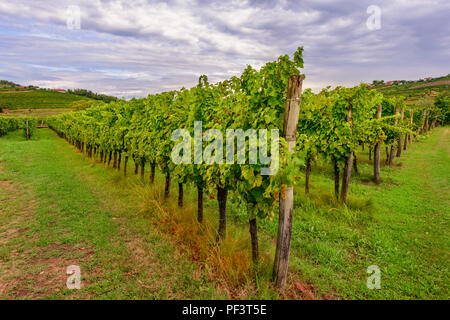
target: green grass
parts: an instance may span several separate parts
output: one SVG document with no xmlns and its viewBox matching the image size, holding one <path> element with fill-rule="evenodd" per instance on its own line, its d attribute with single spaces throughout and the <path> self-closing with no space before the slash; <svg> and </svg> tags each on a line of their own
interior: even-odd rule
<svg viewBox="0 0 450 320">
<path fill-rule="evenodd" d="M 177 252 L 171 243 L 164 241 L 148 216 L 140 215 L 135 200 L 120 182 L 122 176 L 100 166 L 95 166 L 49 129 L 38 130 L 32 141 L 25 141 L 21 132 L 14 132 L 0 139 L 0 239 L 5 239 L 0 246 L 0 285 L 0 298 L 125 299 L 148 299 L 221 298 L 214 290 L 214 283 L 206 281 L 206 276 L 192 263 Z M 65 268 L 72 264 L 81 265 L 84 286 L 81 291 L 65 289 Z"/>
<path fill-rule="evenodd" d="M 39 130 L 31 141 L 25 142 L 21 132 L 14 132 L 0 139 L 0 298 L 68 298 L 137 299 L 230 298 L 229 294 L 220 290 L 201 267 L 175 248 L 180 246 L 165 236 L 150 211 L 142 211 L 142 203 L 136 203 L 142 187 L 134 176 L 123 178 L 121 174 L 91 161 L 48 129 Z M 332 169 L 324 163 L 315 163 L 311 179 L 311 193 L 309 197 L 304 196 L 302 180 L 295 188 L 296 195 L 293 228 L 289 286 L 287 292 L 275 292 L 269 284 L 270 266 L 265 266 L 257 281 L 257 293 L 246 287 L 254 284 L 243 284 L 241 298 L 274 298 L 291 297 L 292 284 L 298 281 L 313 284 L 316 297 L 330 297 L 352 299 L 448 299 L 449 287 L 448 271 L 450 179 L 449 153 L 450 139 L 447 128 L 438 128 L 431 134 L 410 146 L 393 168 L 382 167 L 382 182 L 379 186 L 371 182 L 372 167 L 366 150 L 358 152 L 359 174 L 353 173 L 348 207 L 336 204 L 333 199 Z M 229 205 L 229 235 L 247 233 L 248 227 L 244 209 L 234 201 L 235 196 L 231 195 Z M 276 235 L 277 221 L 259 221 L 262 255 L 273 254 L 273 241 Z M 79 292 L 65 289 L 65 268 L 70 264 L 81 264 L 84 287 Z M 366 286 L 366 268 L 377 264 L 381 270 L 381 290 L 369 290 Z M 185 192 L 186 211 L 195 208 L 195 188 L 187 186 Z M 205 215 L 215 218 L 217 208 L 216 201 L 206 201 Z M 163 177 L 158 173 L 156 186 L 162 194 Z M 176 198 L 176 186 L 173 182 L 172 195 Z M 8 283 L 8 290 L 2 289 L 4 283 Z M 131 163 L 128 172 L 132 175 Z"/>
<path fill-rule="evenodd" d="M 353 174 L 348 208 L 332 204 L 333 183 L 331 169 L 317 165 L 311 179 L 312 193 L 310 198 L 304 197 L 302 184 L 295 189 L 298 196 L 293 225 L 291 271 L 301 273 L 302 277 L 318 286 L 320 292 L 331 293 L 343 298 L 360 299 L 448 299 L 450 281 L 448 270 L 450 240 L 449 235 L 450 193 L 450 135 L 447 129 L 440 128 L 420 142 L 414 144 L 396 161 L 399 166 L 392 168 L 382 167 L 383 182 L 379 185 L 371 183 L 372 165 L 368 160 L 368 152 L 360 152 L 359 175 Z M 370 290 L 366 288 L 366 268 L 371 265 L 378 265 L 381 270 L 381 290 Z M 265 227 L 272 235 L 276 234 L 276 222 L 267 223 Z"/>
<path fill-rule="evenodd" d="M 0 92 L 0 108 L 9 109 L 38 109 L 45 108 L 43 109 L 60 108 L 70 108 L 71 102 L 82 100 L 89 100 L 89 98 L 67 93 L 54 92 L 49 90 L 40 89 L 38 90 L 33 90 L 29 92 Z"/>
</svg>

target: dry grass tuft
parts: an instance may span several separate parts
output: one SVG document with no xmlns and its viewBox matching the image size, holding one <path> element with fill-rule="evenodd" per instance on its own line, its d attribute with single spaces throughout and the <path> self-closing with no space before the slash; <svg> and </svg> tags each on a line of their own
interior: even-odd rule
<svg viewBox="0 0 450 320">
<path fill-rule="evenodd" d="M 248 297 L 250 291 L 257 291 L 256 278 L 265 268 L 255 268 L 252 262 L 251 253 L 249 245 L 250 239 L 248 232 L 242 228 L 237 227 L 230 223 L 227 224 L 227 238 L 217 243 L 217 221 L 215 213 L 205 206 L 204 211 L 204 221 L 200 224 L 197 220 L 197 209 L 195 201 L 184 204 L 182 208 L 178 208 L 177 201 L 163 200 L 163 190 L 158 190 L 150 185 L 145 185 L 141 183 L 135 183 L 134 187 L 139 198 L 137 201 L 140 213 L 155 218 L 153 223 L 171 241 L 176 243 L 177 248 L 197 263 L 201 269 L 205 269 L 211 280 L 217 282 L 216 289 L 226 292 L 231 298 L 239 298 Z M 260 265 L 271 265 L 271 254 L 262 254 Z"/>
</svg>

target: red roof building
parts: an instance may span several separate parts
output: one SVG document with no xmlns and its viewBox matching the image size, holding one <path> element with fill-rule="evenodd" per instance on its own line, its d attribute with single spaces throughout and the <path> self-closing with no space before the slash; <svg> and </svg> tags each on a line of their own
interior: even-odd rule
<svg viewBox="0 0 450 320">
<path fill-rule="evenodd" d="M 53 91 L 64 93 L 67 91 L 64 89 L 53 89 Z"/>
</svg>

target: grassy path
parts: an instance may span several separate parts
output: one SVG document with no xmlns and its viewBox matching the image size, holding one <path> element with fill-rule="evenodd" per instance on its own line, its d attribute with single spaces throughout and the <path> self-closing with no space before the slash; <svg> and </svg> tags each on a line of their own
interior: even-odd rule
<svg viewBox="0 0 450 320">
<path fill-rule="evenodd" d="M 95 166 L 63 140 L 47 129 L 40 130 L 32 141 L 25 142 L 21 132 L 12 133 L 0 139 L 0 298 L 87 298 L 128 299 L 141 298 L 158 299 L 211 298 L 215 297 L 214 287 L 200 271 L 175 250 L 171 244 L 163 240 L 148 217 L 140 213 L 136 200 L 126 189 L 118 174 L 101 166 Z M 66 285 L 66 268 L 72 264 L 81 266 L 82 290 L 67 290 Z"/>
<path fill-rule="evenodd" d="M 450 280 L 448 266 L 450 261 L 449 250 L 450 246 L 449 229 L 450 207 L 450 136 L 448 128 L 437 128 L 433 133 L 408 148 L 396 162 L 396 168 L 382 167 L 382 183 L 377 186 L 371 182 L 373 169 L 367 151 L 359 154 L 359 174 L 353 173 L 348 208 L 334 204 L 332 200 L 333 185 L 331 168 L 316 168 L 311 181 L 313 189 L 310 199 L 303 196 L 303 183 L 295 189 L 299 197 L 294 215 L 291 269 L 318 286 L 320 291 L 345 298 L 410 299 L 448 299 Z M 367 269 L 371 265 L 378 265 L 381 271 L 381 290 L 369 290 L 366 285 Z M 268 225 L 270 232 L 275 235 L 276 223 Z"/>
</svg>

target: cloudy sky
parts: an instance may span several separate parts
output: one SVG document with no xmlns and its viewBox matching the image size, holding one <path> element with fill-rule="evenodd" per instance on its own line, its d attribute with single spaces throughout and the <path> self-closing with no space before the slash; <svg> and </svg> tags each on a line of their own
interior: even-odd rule
<svg viewBox="0 0 450 320">
<path fill-rule="evenodd" d="M 54 88 L 83 88 L 120 97 L 145 96 L 150 93 L 193 86 L 201 74 L 207 74 L 212 81 L 219 81 L 241 73 L 247 64 L 258 67 L 282 54 L 292 54 L 299 45 L 305 46 L 305 85 L 316 90 L 328 85 L 353 85 L 374 80 L 415 79 L 428 76 L 438 76 L 450 73 L 450 0 L 406 0 L 368 1 L 310 0 L 298 1 L 280 0 L 237 1 L 193 0 L 184 1 L 116 0 L 44 1 L 0 0 L 0 78 L 23 84 Z M 376 20 L 376 11 L 368 10 L 369 6 L 377 6 L 381 11 L 380 20 Z M 77 27 L 78 10 L 81 24 Z"/>
</svg>

